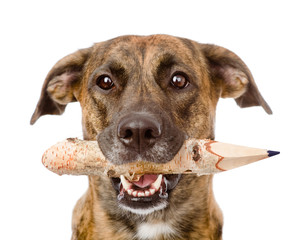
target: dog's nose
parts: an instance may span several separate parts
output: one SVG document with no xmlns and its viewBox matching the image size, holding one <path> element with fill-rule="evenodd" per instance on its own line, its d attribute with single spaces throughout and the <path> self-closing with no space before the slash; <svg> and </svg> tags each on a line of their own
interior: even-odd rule
<svg viewBox="0 0 297 240">
<path fill-rule="evenodd" d="M 153 117 L 143 114 L 132 114 L 125 117 L 119 122 L 118 127 L 118 137 L 121 142 L 128 147 L 131 148 L 139 153 L 143 152 L 149 148 L 161 137 L 162 133 L 162 127 L 159 121 Z"/>
</svg>

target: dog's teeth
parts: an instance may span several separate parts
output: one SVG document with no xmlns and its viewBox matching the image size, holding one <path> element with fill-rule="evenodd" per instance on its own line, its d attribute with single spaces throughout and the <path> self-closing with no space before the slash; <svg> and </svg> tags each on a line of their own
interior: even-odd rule
<svg viewBox="0 0 297 240">
<path fill-rule="evenodd" d="M 160 188 L 162 181 L 163 176 L 161 175 L 158 176 L 155 182 L 151 184 L 150 189 L 144 190 L 143 191 L 135 190 L 133 188 L 133 184 L 126 179 L 122 174 L 120 177 L 123 188 L 123 191 L 125 191 L 129 194 L 128 195 L 136 197 L 148 197 L 154 195 Z"/>
<path fill-rule="evenodd" d="M 152 183 L 151 187 L 155 189 L 155 190 L 159 190 L 159 189 L 161 185 L 162 179 L 162 175 L 160 174 L 157 179 L 154 183 Z"/>
<path fill-rule="evenodd" d="M 139 197 L 148 197 L 154 195 L 156 193 L 156 189 L 152 188 L 151 189 L 143 191 L 134 190 L 132 189 L 128 189 L 127 192 L 130 196 Z"/>
<path fill-rule="evenodd" d="M 151 195 L 155 194 L 156 190 L 154 189 L 149 189 Z"/>
<path fill-rule="evenodd" d="M 137 196 L 138 192 L 137 191 L 133 191 L 132 195 L 135 197 Z"/>
<path fill-rule="evenodd" d="M 121 182 L 122 184 L 124 189 L 127 190 L 130 188 L 131 188 L 132 184 L 127 180 L 126 179 L 123 175 L 120 176 Z"/>
<path fill-rule="evenodd" d="M 144 197 L 145 195 L 143 191 L 139 191 L 137 195 L 139 197 Z"/>
</svg>

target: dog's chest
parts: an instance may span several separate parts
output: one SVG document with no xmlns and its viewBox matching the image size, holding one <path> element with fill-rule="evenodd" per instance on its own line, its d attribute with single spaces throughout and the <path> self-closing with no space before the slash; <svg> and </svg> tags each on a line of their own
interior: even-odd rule
<svg viewBox="0 0 297 240">
<path fill-rule="evenodd" d="M 170 224 L 164 223 L 153 223 L 155 224 L 147 223 L 143 223 L 139 225 L 137 229 L 137 233 L 136 237 L 141 240 L 149 240 L 158 239 L 162 237 L 168 237 L 176 235 L 176 233 L 172 226 Z"/>
</svg>

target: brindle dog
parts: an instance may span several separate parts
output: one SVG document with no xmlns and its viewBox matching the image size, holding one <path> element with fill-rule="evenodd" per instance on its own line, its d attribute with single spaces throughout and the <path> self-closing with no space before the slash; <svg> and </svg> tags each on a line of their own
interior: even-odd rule
<svg viewBox="0 0 297 240">
<path fill-rule="evenodd" d="M 163 35 L 151 36 L 124 36 L 96 44 L 89 48 L 80 50 L 61 59 L 48 74 L 44 83 L 40 99 L 31 120 L 31 125 L 41 116 L 47 114 L 62 114 L 67 104 L 79 100 L 82 110 L 83 135 L 85 140 L 97 140 L 100 148 L 108 159 L 115 164 L 120 164 L 141 159 L 158 163 L 170 161 L 187 138 L 205 138 L 214 139 L 215 110 L 219 98 L 233 97 L 240 107 L 261 106 L 271 115 L 271 110 L 260 94 L 249 70 L 242 60 L 232 52 L 219 46 L 198 43 L 187 39 Z M 74 210 L 73 219 L 73 239 L 111 239 L 115 240 L 148 239 L 221 239 L 223 221 L 221 212 L 214 198 L 212 187 L 213 176 L 175 175 L 163 175 L 161 185 L 155 193 L 151 188 L 158 176 L 146 175 L 137 182 L 132 182 L 132 189 L 128 194 L 122 183 L 123 179 L 117 178 L 90 176 L 88 191 L 78 202 Z M 135 190 L 135 195 L 130 193 Z"/>
</svg>

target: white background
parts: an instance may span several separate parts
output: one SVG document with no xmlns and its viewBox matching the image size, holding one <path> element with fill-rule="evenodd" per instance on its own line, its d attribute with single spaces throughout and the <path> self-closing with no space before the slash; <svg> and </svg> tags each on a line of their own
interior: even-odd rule
<svg viewBox="0 0 297 240">
<path fill-rule="evenodd" d="M 216 140 L 224 142 L 282 151 L 280 155 L 245 167 L 216 175 L 214 183 L 215 196 L 224 213 L 225 221 L 223 235 L 225 240 L 297 239 L 296 232 L 296 182 L 296 86 L 297 22 L 296 5 L 291 1 L 159 1 L 154 0 L 146 1 L 31 1 L 0 1 L 0 102 L 1 106 L 0 183 L 1 188 L 0 205 L 0 239 L 70 239 L 72 210 L 77 200 L 87 189 L 87 177 L 58 176 L 46 170 L 41 163 L 41 156 L 45 149 L 60 140 L 70 137 L 82 137 L 80 108 L 78 103 L 69 104 L 63 116 L 43 116 L 33 127 L 28 124 L 38 99 L 43 81 L 47 73 L 57 60 L 78 49 L 90 46 L 94 43 L 125 34 L 147 35 L 157 33 L 163 33 L 190 38 L 205 43 L 214 43 L 228 48 L 238 54 L 250 68 L 261 92 L 275 114 L 269 116 L 260 108 L 240 109 L 232 99 L 221 100 L 217 109 Z"/>
</svg>

